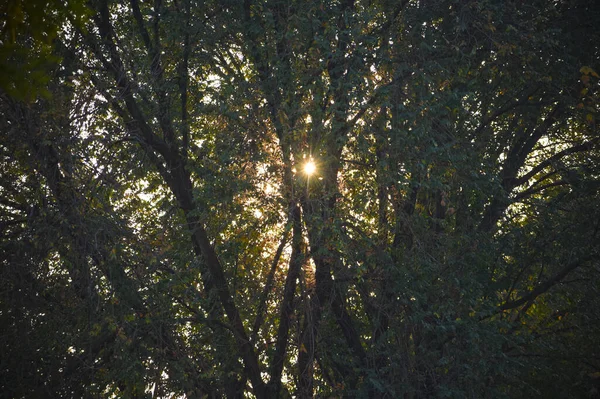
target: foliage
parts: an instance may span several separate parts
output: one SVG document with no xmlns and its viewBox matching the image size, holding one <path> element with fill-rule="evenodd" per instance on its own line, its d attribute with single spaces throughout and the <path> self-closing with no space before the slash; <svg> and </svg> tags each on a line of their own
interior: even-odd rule
<svg viewBox="0 0 600 399">
<path fill-rule="evenodd" d="M 38 3 L 13 2 L 28 14 L 11 11 L 3 27 L 2 50 L 18 58 L 21 51 L 5 41 L 17 31 L 22 37 L 9 43 L 43 42 L 45 50 L 28 54 L 42 62 L 56 60 L 43 82 L 46 96 L 31 96 L 28 77 L 18 75 L 0 87 L 0 203 L 0 391 L 4 397 L 379 397 L 597 397 L 600 388 L 599 307 L 600 154 L 598 129 L 600 52 L 599 6 L 587 1 L 455 1 L 293 1 L 93 0 L 84 7 L 49 2 L 56 11 L 40 18 Z M 316 173 L 307 175 L 302 167 L 309 160 L 315 161 Z M 35 18 L 45 21 L 39 31 L 33 29 Z"/>
<path fill-rule="evenodd" d="M 85 6 L 85 2 L 81 0 L 3 0 L 0 4 L 0 88 L 11 96 L 24 100 L 32 100 L 39 94 L 50 95 L 43 87 L 49 82 L 52 69 L 56 67 L 59 60 L 53 50 L 53 42 L 67 21 L 71 21 L 75 26 L 82 27 L 89 12 Z"/>
</svg>

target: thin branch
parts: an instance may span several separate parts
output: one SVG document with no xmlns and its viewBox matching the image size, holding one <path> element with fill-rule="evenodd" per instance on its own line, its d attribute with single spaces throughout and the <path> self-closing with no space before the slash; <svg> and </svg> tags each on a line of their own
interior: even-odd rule
<svg viewBox="0 0 600 399">
<path fill-rule="evenodd" d="M 273 392 L 278 396 L 282 383 L 281 378 L 287 350 L 290 324 L 294 311 L 293 302 L 296 290 L 297 283 L 305 256 L 304 252 L 303 238 L 300 209 L 298 205 L 293 205 L 291 212 L 291 219 L 293 228 L 292 243 L 292 251 L 289 262 L 289 266 L 284 287 L 283 299 L 280 305 L 279 327 L 277 334 L 275 353 L 272 359 L 271 368 L 271 374 L 269 384 L 272 388 Z"/>
<path fill-rule="evenodd" d="M 134 18 L 137 24 L 145 46 L 149 53 L 154 53 L 155 51 L 149 33 L 146 28 L 144 23 L 142 14 L 140 10 L 138 0 L 129 0 L 132 8 Z"/>
<path fill-rule="evenodd" d="M 274 279 L 274 275 L 287 242 L 291 225 L 286 226 L 286 227 L 283 235 L 272 262 L 271 266 L 259 303 L 250 339 L 252 343 L 255 343 L 260 328 L 264 321 L 266 305 L 269 294 L 273 287 Z"/>
<path fill-rule="evenodd" d="M 187 104 L 188 100 L 189 68 L 189 59 L 191 50 L 189 28 L 190 30 L 190 10 L 189 1 L 185 0 L 185 29 L 183 45 L 183 54 L 179 68 L 179 84 L 181 104 L 181 112 L 182 132 L 181 132 L 183 143 L 183 154 L 187 154 L 189 146 L 189 137 L 188 108 Z"/>
<path fill-rule="evenodd" d="M 545 160 L 536 166 L 529 172 L 515 181 L 515 186 L 521 185 L 525 183 L 534 176 L 541 171 L 564 157 L 571 154 L 579 152 L 588 151 L 594 148 L 595 144 L 600 140 L 600 138 L 595 138 L 589 141 L 564 150 L 556 154 Z"/>
<path fill-rule="evenodd" d="M 516 176 L 518 172 L 523 166 L 527 157 L 541 137 L 548 132 L 555 122 L 563 109 L 563 105 L 559 103 L 549 112 L 543 122 L 532 131 L 530 135 L 524 134 L 519 137 L 507 156 L 500 175 L 503 192 L 495 196 L 485 210 L 481 221 L 478 228 L 479 231 L 490 231 L 500 219 L 510 204 L 508 196 L 516 186 Z"/>
<path fill-rule="evenodd" d="M 518 201 L 540 192 L 552 187 L 557 187 L 567 185 L 569 184 L 569 182 L 565 180 L 560 180 L 558 181 L 537 187 L 533 187 L 518 194 L 514 197 L 514 201 Z"/>
<path fill-rule="evenodd" d="M 511 302 L 507 302 L 500 306 L 499 310 L 502 311 L 513 309 L 535 299 L 546 292 L 554 286 L 559 283 L 570 273 L 586 262 L 592 260 L 598 260 L 598 255 L 590 255 L 588 256 L 570 263 L 559 272 L 526 294 Z"/>
<path fill-rule="evenodd" d="M 134 16 L 144 43 L 147 49 L 150 62 L 150 67 L 152 76 L 155 82 L 154 88 L 156 92 L 158 103 L 158 118 L 164 137 L 167 142 L 172 143 L 174 139 L 174 131 L 171 120 L 169 116 L 169 105 L 167 93 L 165 89 L 164 74 L 164 70 L 161 64 L 159 32 L 159 16 L 160 0 L 155 0 L 154 11 L 155 17 L 153 21 L 154 40 L 152 41 L 143 21 L 143 17 L 140 10 L 138 0 L 130 0 Z"/>
<path fill-rule="evenodd" d="M 127 110 L 137 125 L 139 134 L 143 140 L 162 155 L 165 156 L 169 154 L 170 150 L 164 141 L 154 134 L 147 122 L 143 113 L 133 96 L 132 85 L 128 78 L 121 58 L 114 42 L 112 39 L 113 35 L 112 28 L 109 21 L 109 13 L 107 1 L 102 1 L 100 4 L 99 16 L 94 17 L 100 33 L 102 40 L 109 50 L 110 62 L 106 59 L 94 37 L 90 34 L 83 34 L 90 44 L 92 50 L 97 57 L 108 71 L 112 73 L 118 88 L 121 90 L 121 95 L 125 102 Z"/>
</svg>

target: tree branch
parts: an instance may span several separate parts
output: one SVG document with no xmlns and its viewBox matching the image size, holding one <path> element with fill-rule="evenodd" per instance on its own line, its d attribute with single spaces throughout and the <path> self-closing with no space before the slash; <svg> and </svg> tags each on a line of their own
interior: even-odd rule
<svg viewBox="0 0 600 399">
<path fill-rule="evenodd" d="M 267 276 L 267 279 L 257 308 L 255 322 L 254 320 L 252 331 L 250 338 L 251 342 L 255 343 L 260 328 L 264 321 L 266 305 L 269 295 L 273 287 L 274 280 L 274 276 L 282 254 L 288 239 L 289 229 L 288 225 L 285 230 L 272 262 L 270 270 Z"/>
<path fill-rule="evenodd" d="M 507 302 L 500 306 L 499 310 L 502 311 L 513 309 L 535 299 L 546 292 L 555 285 L 559 283 L 570 273 L 586 262 L 592 260 L 598 260 L 598 256 L 594 254 L 572 262 L 567 265 L 563 269 L 528 293 L 513 301 Z"/>
<path fill-rule="evenodd" d="M 290 257 L 289 266 L 284 288 L 283 299 L 280 305 L 279 327 L 277 335 L 275 353 L 272 359 L 271 368 L 271 374 L 269 384 L 271 388 L 271 393 L 278 396 L 280 392 L 282 383 L 281 379 L 288 341 L 291 318 L 294 312 L 293 301 L 295 295 L 297 280 L 299 278 L 302 265 L 304 261 L 303 235 L 302 230 L 300 209 L 298 205 L 294 204 L 291 211 L 291 219 L 293 227 L 292 246 L 292 252 Z"/>
<path fill-rule="evenodd" d="M 558 153 L 543 161 L 526 174 L 519 178 L 514 182 L 515 186 L 521 185 L 525 183 L 539 172 L 566 156 L 574 153 L 588 151 L 594 148 L 595 144 L 600 140 L 600 138 L 595 138 L 589 141 L 564 150 Z"/>
</svg>

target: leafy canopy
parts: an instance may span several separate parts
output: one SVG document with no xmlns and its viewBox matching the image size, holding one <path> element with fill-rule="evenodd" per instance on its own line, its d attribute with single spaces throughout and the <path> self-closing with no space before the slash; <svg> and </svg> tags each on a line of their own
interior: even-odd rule
<svg viewBox="0 0 600 399">
<path fill-rule="evenodd" d="M 600 324 L 599 247 L 600 154 L 598 129 L 600 52 L 600 7 L 591 1 L 416 1 L 295 1 L 95 0 L 88 2 L 8 2 L 2 6 L 0 82 L 0 308 L 0 391 L 4 397 L 232 397 L 390 397 L 593 397 L 598 394 Z"/>
</svg>

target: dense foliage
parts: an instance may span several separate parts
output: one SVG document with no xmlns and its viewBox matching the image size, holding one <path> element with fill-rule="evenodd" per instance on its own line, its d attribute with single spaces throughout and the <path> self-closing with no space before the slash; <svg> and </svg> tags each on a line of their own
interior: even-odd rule
<svg viewBox="0 0 600 399">
<path fill-rule="evenodd" d="M 15 2 L 2 26 L 2 51 L 18 48 L 0 67 L 23 72 L 0 86 L 0 397 L 45 397 L 205 398 L 276 397 L 469 398 L 600 397 L 600 138 L 598 128 L 600 104 L 600 4 L 583 0 L 350 0 L 138 1 L 90 0 L 85 11 L 80 2 Z M 34 54 L 39 63 L 18 55 L 33 42 L 49 51 Z M 48 12 L 38 34 L 28 28 L 43 4 Z M 310 160 L 316 165 L 312 174 L 303 169 Z"/>
</svg>

